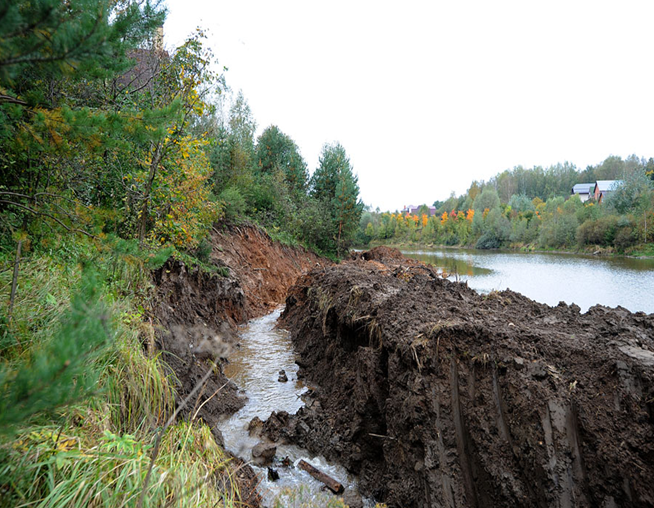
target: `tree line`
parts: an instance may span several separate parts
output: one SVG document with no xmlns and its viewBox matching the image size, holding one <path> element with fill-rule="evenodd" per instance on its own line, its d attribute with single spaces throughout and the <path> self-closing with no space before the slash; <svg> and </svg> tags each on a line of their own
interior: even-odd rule
<svg viewBox="0 0 654 508">
<path fill-rule="evenodd" d="M 334 256 L 345 252 L 355 232 L 362 208 L 357 180 L 344 147 L 337 143 L 325 144 L 312 177 L 294 141 L 273 124 L 256 137 L 256 122 L 242 93 L 235 97 L 226 114 L 222 110 L 229 92 L 224 75 L 216 72 L 216 61 L 201 29 L 190 36 L 185 43 L 169 52 L 163 49 L 157 32 L 163 20 L 163 10 L 148 2 L 76 0 L 65 4 L 43 0 L 35 3 L 17 2 L 1 14 L 3 51 L 0 63 L 0 163 L 3 169 L 0 179 L 0 233 L 6 244 L 22 236 L 37 242 L 53 227 L 84 234 L 111 234 L 154 246 L 169 245 L 191 252 L 200 246 L 214 222 L 226 217 L 232 220 L 248 218 L 280 235 Z"/>
<path fill-rule="evenodd" d="M 359 244 L 406 242 L 453 246 L 469 246 L 483 249 L 505 247 L 521 248 L 584 249 L 599 247 L 622 252 L 642 251 L 642 246 L 654 241 L 654 158 L 644 159 L 633 155 L 624 159 L 618 156 L 610 156 L 599 164 L 580 170 L 570 163 L 557 164 L 547 168 L 537 167 L 526 169 L 520 166 L 500 173 L 487 181 L 474 181 L 465 194 L 458 196 L 452 194 L 446 201 L 435 201 L 436 214 L 430 215 L 427 205 L 421 206 L 416 215 L 398 211 L 393 213 L 367 210 L 363 213 L 357 235 Z M 578 183 L 592 183 L 598 180 L 620 180 L 620 184 L 599 203 L 592 198 L 584 202 L 577 195 L 571 196 L 572 187 Z"/>
</svg>

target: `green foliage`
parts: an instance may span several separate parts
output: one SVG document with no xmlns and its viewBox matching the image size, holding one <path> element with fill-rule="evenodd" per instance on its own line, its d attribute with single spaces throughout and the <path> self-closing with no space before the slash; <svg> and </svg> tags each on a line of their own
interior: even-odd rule
<svg viewBox="0 0 654 508">
<path fill-rule="evenodd" d="M 654 182 L 640 169 L 629 174 L 617 188 L 605 198 L 604 205 L 615 211 L 618 214 L 623 214 L 635 209 L 646 209 L 648 204 L 647 199 L 654 189 Z"/>
<path fill-rule="evenodd" d="M 220 195 L 218 199 L 224 203 L 225 217 L 229 220 L 233 221 L 245 212 L 247 204 L 239 189 L 235 187 L 227 187 Z"/>
<path fill-rule="evenodd" d="M 479 214 L 486 210 L 492 210 L 500 207 L 500 199 L 498 193 L 494 189 L 490 188 L 486 188 L 473 202 L 473 208 L 475 212 Z"/>
<path fill-rule="evenodd" d="M 273 125 L 265 129 L 257 141 L 255 159 L 260 172 L 270 174 L 276 171 L 282 171 L 286 183 L 291 191 L 300 196 L 306 191 L 308 177 L 306 163 L 300 154 L 297 146 L 293 140 Z"/>
<path fill-rule="evenodd" d="M 114 335 L 110 317 L 106 309 L 99 301 L 99 283 L 95 274 L 88 270 L 83 276 L 82 286 L 79 293 L 73 297 L 69 311 L 62 315 L 58 329 L 52 339 L 32 349 L 29 355 L 14 363 L 5 362 L 0 367 L 0 434 L 14 431 L 17 426 L 23 425 L 33 416 L 40 413 L 49 413 L 70 403 L 82 400 L 95 391 L 100 369 L 91 367 L 109 346 Z M 52 296 L 48 301 L 52 306 L 57 304 L 56 299 Z"/>
<path fill-rule="evenodd" d="M 513 195 L 508 202 L 508 204 L 515 213 L 524 213 L 530 211 L 534 211 L 535 209 L 532 201 L 527 195 L 522 194 L 520 195 Z"/>
<path fill-rule="evenodd" d="M 321 253 L 326 254 L 332 254 L 336 252 L 336 241 L 333 235 L 333 225 L 330 212 L 329 203 L 313 199 L 308 198 L 298 209 L 296 214 L 292 223 L 292 230 L 299 239 L 308 246 Z"/>
<path fill-rule="evenodd" d="M 322 202 L 328 207 L 331 219 L 331 235 L 335 241 L 338 254 L 343 254 L 354 237 L 363 209 L 363 204 L 359 199 L 358 179 L 354 174 L 348 157 L 344 148 L 337 143 L 332 145 L 324 145 L 319 161 L 319 165 L 311 180 L 311 193 L 312 197 Z"/>
<path fill-rule="evenodd" d="M 0 18 L 0 38 L 3 50 L 0 59 L 0 85 L 4 88 L 9 85 L 15 87 L 15 98 L 32 104 L 45 98 L 34 89 L 27 79 L 42 75 L 56 76 L 75 73 L 97 77 L 106 76 L 114 70 L 124 71 L 129 64 L 128 50 L 135 48 L 154 33 L 155 29 L 163 24 L 164 12 L 155 2 L 117 2 L 109 0 L 73 0 L 63 3 L 58 0 L 20 0 L 4 4 Z"/>
<path fill-rule="evenodd" d="M 592 245 L 609 246 L 612 244 L 615 237 L 617 225 L 617 217 L 609 215 L 594 220 L 590 220 L 580 225 L 577 231 L 577 240 L 580 245 Z"/>
<path fill-rule="evenodd" d="M 372 212 L 360 224 L 356 239 L 362 244 L 369 242 L 414 242 L 422 244 L 463 245 L 485 248 L 511 247 L 520 248 L 527 246 L 551 249 L 591 249 L 596 246 L 630 254 L 644 251 L 638 246 L 654 239 L 654 185 L 651 178 L 654 166 L 654 157 L 647 160 L 633 156 L 623 159 L 612 155 L 601 163 L 579 171 L 569 163 L 557 164 L 548 168 L 535 167 L 531 169 L 519 167 L 500 173 L 487 182 L 473 182 L 466 194 L 458 197 L 453 193 L 446 201 L 434 203 L 437 208 L 437 217 L 417 223 L 399 214 Z M 583 203 L 578 195 L 570 195 L 573 186 L 578 183 L 594 181 L 598 178 L 621 178 L 625 182 L 614 191 L 606 195 L 600 204 L 592 199 Z M 471 205 L 475 215 L 467 211 Z"/>
<path fill-rule="evenodd" d="M 501 243 L 499 239 L 491 232 L 487 232 L 482 235 L 477 241 L 474 248 L 481 249 L 496 249 L 500 247 Z"/>
<path fill-rule="evenodd" d="M 4 449 L 0 462 L 6 465 L 3 469 L 4 488 L 2 506 L 15 506 L 30 500 L 38 506 L 53 506 L 84 507 L 91 505 L 112 506 L 134 506 L 144 486 L 144 479 L 149 468 L 152 445 L 135 434 L 113 432 L 97 428 L 97 438 L 91 442 L 82 427 L 71 427 L 65 431 L 56 427 L 40 427 L 20 436 L 12 447 Z M 166 431 L 148 488 L 145 506 L 233 506 L 239 500 L 228 458 L 214 441 L 209 427 L 191 422 L 181 422 Z M 212 477 L 227 486 L 225 491 L 209 487 L 213 483 L 206 480 Z M 86 426 L 96 422 L 85 421 Z"/>
</svg>

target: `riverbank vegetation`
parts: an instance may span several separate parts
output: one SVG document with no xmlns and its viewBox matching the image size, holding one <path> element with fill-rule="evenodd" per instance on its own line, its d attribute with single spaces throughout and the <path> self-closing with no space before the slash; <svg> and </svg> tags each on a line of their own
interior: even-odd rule
<svg viewBox="0 0 654 508">
<path fill-rule="evenodd" d="M 526 249 L 577 250 L 625 253 L 635 255 L 652 255 L 654 238 L 654 159 L 647 160 L 633 156 L 624 159 L 612 155 L 601 163 L 581 171 L 569 164 L 559 164 L 545 169 L 538 167 L 527 169 L 520 167 L 502 172 L 486 182 L 473 182 L 467 192 L 460 196 L 452 195 L 447 201 L 434 203 L 435 213 L 430 214 L 430 208 L 424 204 L 416 213 L 365 211 L 362 216 L 357 237 L 360 244 L 390 244 L 413 243 L 426 245 L 466 246 L 484 249 L 505 247 Z M 600 202 L 591 199 L 583 203 L 578 195 L 571 196 L 571 189 L 576 183 L 594 182 L 598 180 L 622 180 L 621 184 Z"/>
<path fill-rule="evenodd" d="M 154 292 L 150 273 L 172 256 L 224 276 L 209 261 L 208 231 L 222 220 L 257 222 L 278 238 L 304 244 L 333 257 L 345 252 L 356 230 L 362 206 L 358 198 L 358 184 L 345 150 L 339 143 L 325 144 L 317 170 L 311 178 L 295 142 L 273 125 L 255 139 L 256 123 L 242 93 L 228 103 L 229 90 L 200 29 L 179 47 L 164 49 L 159 32 L 166 15 L 161 3 L 105 0 L 18 0 L 0 9 L 0 424 L 0 506 L 177 505 L 238 506 L 240 501 L 233 462 L 215 442 L 209 429 L 197 420 L 168 422 L 177 404 L 174 376 L 165 370 L 154 347 L 155 325 L 149 317 Z"/>
</svg>

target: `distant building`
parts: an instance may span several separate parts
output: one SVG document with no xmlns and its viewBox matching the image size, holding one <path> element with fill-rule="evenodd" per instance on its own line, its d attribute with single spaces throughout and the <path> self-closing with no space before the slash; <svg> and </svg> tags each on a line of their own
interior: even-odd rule
<svg viewBox="0 0 654 508">
<path fill-rule="evenodd" d="M 408 214 L 413 215 L 417 215 L 420 208 L 420 206 L 416 206 L 410 205 L 409 206 L 402 209 L 401 213 L 405 215 Z M 433 216 L 436 212 L 436 208 L 432 206 L 433 207 L 429 207 L 429 216 Z"/>
<path fill-rule="evenodd" d="M 128 56 L 136 61 L 134 66 L 116 79 L 114 83 L 114 93 L 117 95 L 124 92 L 131 93 L 146 89 L 153 91 L 154 83 L 161 71 L 162 64 L 170 59 L 170 55 L 165 50 L 163 44 L 163 28 L 157 28 L 157 33 L 151 48 L 138 48 L 131 51 Z"/>
<path fill-rule="evenodd" d="M 623 182 L 622 180 L 599 180 L 595 182 L 593 190 L 593 196 L 595 200 L 598 204 L 602 202 L 603 198 L 608 195 L 612 192 L 616 190 Z"/>
<path fill-rule="evenodd" d="M 578 195 L 581 201 L 584 202 L 588 200 L 592 196 L 594 191 L 595 183 L 582 183 L 574 185 L 572 189 L 571 195 Z"/>
</svg>

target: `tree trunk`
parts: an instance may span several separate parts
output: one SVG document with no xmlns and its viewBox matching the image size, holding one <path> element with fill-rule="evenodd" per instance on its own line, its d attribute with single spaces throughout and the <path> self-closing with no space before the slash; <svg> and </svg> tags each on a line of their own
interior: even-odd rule
<svg viewBox="0 0 654 508">
<path fill-rule="evenodd" d="M 341 250 L 342 252 L 341 245 L 341 240 L 342 228 L 343 220 L 339 221 L 339 229 L 337 243 L 337 252 L 340 257 L 341 254 Z"/>
<path fill-rule="evenodd" d="M 145 194 L 143 198 L 143 203 L 141 209 L 138 232 L 139 243 L 143 245 L 145 238 L 149 216 L 149 205 L 154 179 L 155 179 L 157 170 L 163 156 L 161 144 L 157 142 L 152 158 L 148 180 L 146 184 Z"/>
<path fill-rule="evenodd" d="M 324 473 L 303 460 L 299 460 L 298 467 L 304 470 L 316 479 L 321 482 L 325 484 L 333 493 L 338 494 L 343 493 L 344 489 L 343 485 Z"/>
<path fill-rule="evenodd" d="M 19 271 L 19 266 L 21 257 L 22 245 L 23 241 L 21 238 L 18 242 L 17 247 L 15 260 L 13 274 L 11 290 L 10 294 L 10 298 L 8 306 L 8 316 L 10 323 L 12 319 L 12 314 L 15 298 L 17 287 L 17 283 Z"/>
</svg>

